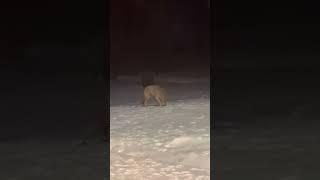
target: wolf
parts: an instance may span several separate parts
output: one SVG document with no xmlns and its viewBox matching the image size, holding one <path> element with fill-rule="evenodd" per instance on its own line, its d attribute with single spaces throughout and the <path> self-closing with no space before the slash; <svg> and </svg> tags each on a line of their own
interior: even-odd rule
<svg viewBox="0 0 320 180">
<path fill-rule="evenodd" d="M 158 85 L 149 85 L 144 88 L 144 96 L 143 105 L 146 106 L 148 105 L 148 102 L 151 97 L 154 97 L 157 102 L 159 106 L 166 106 L 167 104 L 167 93 L 164 88 L 163 88 Z"/>
</svg>

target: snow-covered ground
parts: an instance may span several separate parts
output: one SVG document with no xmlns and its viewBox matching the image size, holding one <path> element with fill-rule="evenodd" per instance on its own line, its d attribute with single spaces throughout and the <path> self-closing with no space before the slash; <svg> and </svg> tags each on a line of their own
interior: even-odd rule
<svg viewBox="0 0 320 180">
<path fill-rule="evenodd" d="M 138 77 L 120 77 L 110 83 L 110 101 L 111 105 L 110 110 L 110 170 L 111 180 L 169 180 L 173 179 L 184 180 L 205 180 L 210 179 L 210 119 L 209 78 L 186 78 L 177 76 L 173 77 L 169 75 L 163 76 L 160 75 L 157 79 L 157 83 L 168 91 L 168 105 L 163 107 L 154 106 L 144 107 L 141 105 L 143 94 L 143 89 L 140 84 Z"/>
</svg>

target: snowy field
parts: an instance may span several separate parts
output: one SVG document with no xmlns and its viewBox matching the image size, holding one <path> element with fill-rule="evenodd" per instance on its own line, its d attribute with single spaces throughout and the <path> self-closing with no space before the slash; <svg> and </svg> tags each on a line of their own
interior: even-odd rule
<svg viewBox="0 0 320 180">
<path fill-rule="evenodd" d="M 210 179 L 210 119 L 209 78 L 185 78 L 177 76 L 173 79 L 171 75 L 160 76 L 155 80 L 158 84 L 166 89 L 168 93 L 168 105 L 164 107 L 153 106 L 145 107 L 141 105 L 143 94 L 143 89 L 140 84 L 138 77 L 120 77 L 110 83 L 110 94 L 111 98 L 110 117 L 110 168 L 111 180 L 200 180 L 206 180 Z"/>
</svg>

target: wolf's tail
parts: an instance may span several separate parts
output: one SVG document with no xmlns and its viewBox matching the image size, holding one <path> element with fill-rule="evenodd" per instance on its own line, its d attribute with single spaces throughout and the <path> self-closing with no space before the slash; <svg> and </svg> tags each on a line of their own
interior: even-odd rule
<svg viewBox="0 0 320 180">
<path fill-rule="evenodd" d="M 143 72 L 140 74 L 141 78 L 141 83 L 144 89 L 146 86 L 153 85 L 155 84 L 154 80 L 155 74 L 154 72 L 146 71 L 144 72 Z"/>
</svg>

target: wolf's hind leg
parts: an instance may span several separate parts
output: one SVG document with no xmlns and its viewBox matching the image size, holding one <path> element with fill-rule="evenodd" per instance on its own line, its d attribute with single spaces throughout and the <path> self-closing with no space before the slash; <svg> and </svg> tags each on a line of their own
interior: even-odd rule
<svg viewBox="0 0 320 180">
<path fill-rule="evenodd" d="M 160 97 L 158 96 L 155 97 L 155 98 L 159 106 L 162 106 L 162 102 Z"/>
</svg>

